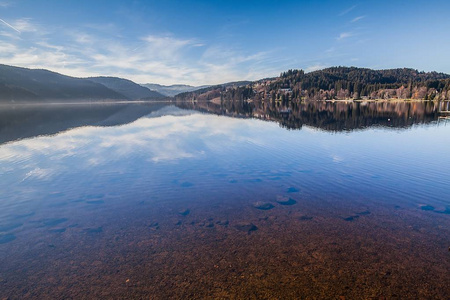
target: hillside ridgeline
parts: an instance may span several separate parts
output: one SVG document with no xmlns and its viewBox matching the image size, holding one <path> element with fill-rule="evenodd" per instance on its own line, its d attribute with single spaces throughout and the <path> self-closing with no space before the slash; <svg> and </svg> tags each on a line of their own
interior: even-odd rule
<svg viewBox="0 0 450 300">
<path fill-rule="evenodd" d="M 261 101 L 278 106 L 288 107 L 290 102 L 298 102 L 304 100 L 360 100 L 385 99 L 450 100 L 450 75 L 436 72 L 421 72 L 411 69 L 374 70 L 354 67 L 333 67 L 317 71 L 306 73 L 302 70 L 291 70 L 281 73 L 279 77 L 259 80 L 243 86 L 233 87 L 216 86 L 192 92 L 177 95 L 177 101 L 195 100 L 236 101 L 240 100 Z"/>
</svg>

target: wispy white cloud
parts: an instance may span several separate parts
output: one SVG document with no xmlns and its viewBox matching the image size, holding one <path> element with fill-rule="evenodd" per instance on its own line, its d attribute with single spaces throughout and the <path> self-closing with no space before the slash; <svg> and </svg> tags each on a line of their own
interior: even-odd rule
<svg viewBox="0 0 450 300">
<path fill-rule="evenodd" d="M 267 76 L 267 72 L 278 73 L 268 67 L 263 71 L 263 62 L 271 59 L 266 51 L 250 52 L 234 48 L 229 45 L 216 45 L 191 37 L 185 38 L 167 34 L 148 34 L 137 38 L 123 37 L 115 29 L 114 24 L 107 24 L 103 26 L 99 24 L 81 26 L 76 29 L 58 28 L 58 31 L 45 28 L 29 19 L 21 18 L 5 24 L 5 30 L 0 32 L 0 36 L 4 37 L 4 43 L 0 42 L 0 47 L 5 50 L 0 53 L 0 63 L 32 68 L 43 68 L 77 77 L 84 77 L 104 75 L 112 75 L 129 79 L 141 83 L 154 82 L 164 84 L 184 83 L 196 85 L 203 84 L 214 84 L 242 79 L 249 80 Z"/>
<path fill-rule="evenodd" d="M 359 17 L 355 17 L 355 18 L 351 20 L 351 23 L 353 23 L 365 18 L 365 16 L 357 16 Z"/>
<path fill-rule="evenodd" d="M 347 14 L 353 10 L 358 6 L 356 5 L 354 5 L 350 7 L 340 13 L 339 16 L 343 16 Z"/>
<path fill-rule="evenodd" d="M 4 25 L 5 30 L 0 30 L 0 36 L 3 36 L 1 37 L 13 40 L 19 40 L 21 39 L 20 34 L 13 30 L 11 30 L 5 26 Z M 2 27 L 1 25 L 0 27 Z"/>
<path fill-rule="evenodd" d="M 52 49 L 58 51 L 63 51 L 64 49 L 64 47 L 56 45 L 51 44 L 46 41 L 38 41 L 37 40 L 36 45 L 38 45 L 42 47 Z"/>
<path fill-rule="evenodd" d="M 124 76 L 140 83 L 155 82 L 170 84 L 179 82 L 191 84 L 212 84 L 257 76 L 256 65 L 261 61 L 267 59 L 267 52 L 246 53 L 222 46 L 209 46 L 194 39 L 181 39 L 170 36 L 160 36 L 151 35 L 141 38 L 139 45 L 126 46 L 122 43 L 104 41 L 105 49 L 91 49 L 85 52 L 86 57 L 93 60 L 96 69 L 117 69 L 116 76 Z M 238 67 L 243 64 L 247 65 L 246 72 L 242 72 Z M 198 57 L 194 62 L 188 53 Z M 131 71 L 127 74 L 126 70 Z"/>
<path fill-rule="evenodd" d="M 342 40 L 353 36 L 355 35 L 351 32 L 344 32 L 340 34 L 337 38 L 337 40 Z"/>
<path fill-rule="evenodd" d="M 31 19 L 26 18 L 22 18 L 17 20 L 16 20 L 13 22 L 14 28 L 18 31 L 22 33 L 25 32 L 36 32 L 38 31 L 38 27 L 37 25 L 32 23 L 31 20 Z"/>
<path fill-rule="evenodd" d="M 181 49 L 191 46 L 198 45 L 198 43 L 193 40 L 187 39 L 178 39 L 173 37 L 167 36 L 163 36 L 149 35 L 141 39 L 146 43 L 143 46 L 150 54 L 158 58 L 168 59 L 173 60 L 178 58 L 181 53 Z"/>
<path fill-rule="evenodd" d="M 13 54 L 17 51 L 17 47 L 13 44 L 9 43 L 0 42 L 0 57 L 7 55 Z"/>
</svg>

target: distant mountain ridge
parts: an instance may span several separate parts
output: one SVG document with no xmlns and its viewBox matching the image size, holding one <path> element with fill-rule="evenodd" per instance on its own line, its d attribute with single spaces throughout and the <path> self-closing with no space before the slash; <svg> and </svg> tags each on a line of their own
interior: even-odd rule
<svg viewBox="0 0 450 300">
<path fill-rule="evenodd" d="M 157 93 L 139 85 L 129 80 L 115 77 L 103 77 L 81 78 L 71 77 L 54 72 L 42 69 L 31 69 L 4 65 L 0 64 L 0 103 L 16 103 L 23 102 L 32 103 L 37 102 L 100 101 L 111 100 L 115 101 L 122 100 L 136 100 L 140 99 L 155 100 L 164 98 L 164 95 Z"/>
<path fill-rule="evenodd" d="M 188 85 L 178 84 L 167 86 L 156 84 L 149 83 L 147 84 L 141 84 L 144 86 L 152 90 L 160 93 L 167 96 L 172 97 L 188 92 L 201 91 L 206 89 L 210 89 L 212 87 L 219 87 L 217 86 L 226 87 L 234 87 L 243 86 L 251 83 L 251 81 L 236 81 L 234 82 L 229 82 L 216 85 L 212 86 L 210 85 L 196 86 L 192 86 Z"/>
<path fill-rule="evenodd" d="M 179 84 L 169 85 L 169 86 L 151 83 L 146 83 L 148 84 L 141 84 L 142 86 L 166 96 L 171 97 L 184 92 L 188 92 L 208 87 L 207 85 L 203 86 L 195 86 Z"/>
<path fill-rule="evenodd" d="M 148 99 L 155 98 L 162 98 L 166 96 L 156 91 L 153 91 L 148 88 L 141 85 L 137 84 L 130 80 L 125 79 L 116 77 L 90 77 L 86 79 L 99 83 L 131 100 Z"/>
</svg>

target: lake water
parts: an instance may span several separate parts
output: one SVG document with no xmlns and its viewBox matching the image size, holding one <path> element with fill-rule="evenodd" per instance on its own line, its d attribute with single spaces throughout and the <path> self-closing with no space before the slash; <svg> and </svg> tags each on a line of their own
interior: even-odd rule
<svg viewBox="0 0 450 300">
<path fill-rule="evenodd" d="M 19 106 L 0 109 L 0 299 L 135 298 L 166 299 L 170 298 L 319 299 L 344 297 L 348 299 L 367 298 L 450 299 L 450 169 L 450 121 L 443 112 L 449 104 L 428 102 L 350 103 L 319 102 L 290 108 L 270 107 L 250 103 L 220 104 L 207 103 L 135 105 L 49 106 Z"/>
</svg>

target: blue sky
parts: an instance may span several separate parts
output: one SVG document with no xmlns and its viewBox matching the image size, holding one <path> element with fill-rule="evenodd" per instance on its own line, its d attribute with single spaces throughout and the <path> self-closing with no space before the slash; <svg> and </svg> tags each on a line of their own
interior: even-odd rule
<svg viewBox="0 0 450 300">
<path fill-rule="evenodd" d="M 450 0 L 408 1 L 385 0 L 347 1 L 213 1 L 109 1 L 9 0 L 0 0 L 0 63 L 31 68 L 44 68 L 68 75 L 82 77 L 104 75 L 124 77 L 140 83 L 152 83 L 169 84 L 182 83 L 196 85 L 221 83 L 238 80 L 252 80 L 274 76 L 288 69 L 302 69 L 309 71 L 336 65 L 366 67 L 379 69 L 402 67 L 450 73 Z"/>
</svg>

